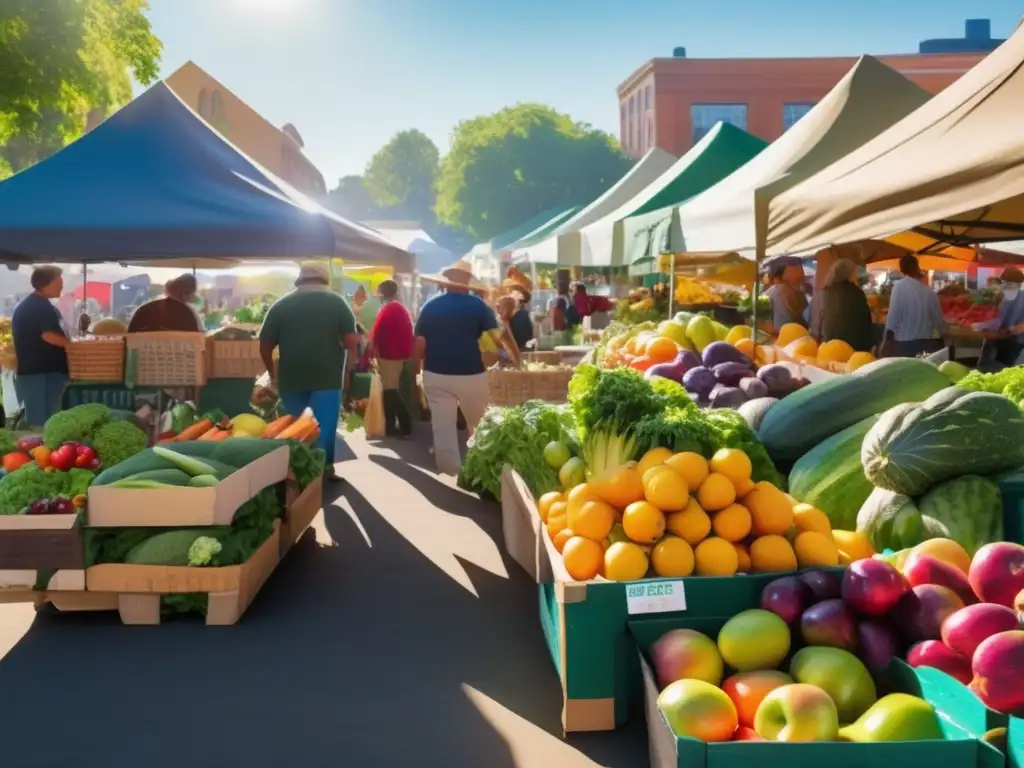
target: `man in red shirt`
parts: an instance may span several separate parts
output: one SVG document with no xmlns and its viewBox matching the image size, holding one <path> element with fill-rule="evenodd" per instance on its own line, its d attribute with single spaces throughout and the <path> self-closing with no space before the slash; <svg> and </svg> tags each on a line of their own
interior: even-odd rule
<svg viewBox="0 0 1024 768">
<path fill-rule="evenodd" d="M 406 438 L 411 435 L 412 423 L 409 407 L 402 396 L 399 385 L 404 365 L 412 357 L 414 341 L 412 321 L 408 311 L 398 300 L 398 284 L 393 280 L 388 279 L 381 282 L 377 290 L 377 296 L 382 305 L 370 334 L 373 353 L 382 382 L 386 435 Z"/>
</svg>

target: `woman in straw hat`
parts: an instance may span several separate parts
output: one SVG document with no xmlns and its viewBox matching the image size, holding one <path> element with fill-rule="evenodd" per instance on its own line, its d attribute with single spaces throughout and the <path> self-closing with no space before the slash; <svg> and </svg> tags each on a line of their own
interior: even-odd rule
<svg viewBox="0 0 1024 768">
<path fill-rule="evenodd" d="M 501 287 L 516 299 L 516 306 L 508 321 L 510 331 L 519 350 L 526 350 L 528 343 L 534 339 L 534 328 L 529 309 L 532 292 L 532 281 L 513 265 L 508 271 L 506 278 Z"/>
<path fill-rule="evenodd" d="M 440 472 L 456 476 L 462 466 L 456 425 L 459 409 L 464 414 L 467 428 L 471 433 L 482 417 L 489 400 L 488 383 L 480 348 L 480 338 L 488 333 L 498 347 L 502 346 L 509 331 L 500 329 L 495 313 L 475 292 L 486 291 L 486 286 L 474 279 L 469 262 L 459 261 L 438 274 L 421 276 L 422 280 L 439 285 L 444 292 L 431 298 L 422 306 L 415 327 L 415 358 L 417 370 L 422 367 L 423 388 L 431 414 L 435 460 Z"/>
<path fill-rule="evenodd" d="M 1003 291 L 1003 298 L 999 317 L 980 326 L 981 330 L 988 331 L 986 338 L 994 342 L 994 358 L 996 362 L 1008 366 L 1024 364 L 1024 293 L 1021 289 L 1024 278 L 1024 272 L 1012 266 L 1004 269 L 998 279 Z"/>
</svg>

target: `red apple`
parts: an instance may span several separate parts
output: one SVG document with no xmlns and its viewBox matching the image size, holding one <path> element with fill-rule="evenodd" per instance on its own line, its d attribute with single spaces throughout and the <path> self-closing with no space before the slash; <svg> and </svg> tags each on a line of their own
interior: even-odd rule
<svg viewBox="0 0 1024 768">
<path fill-rule="evenodd" d="M 1008 714 L 1018 713 L 1024 709 L 1024 631 L 1014 630 L 999 633 L 986 639 L 977 647 L 972 661 L 973 679 L 969 686 L 987 707 Z"/>
<path fill-rule="evenodd" d="M 739 726 L 733 736 L 733 741 L 763 741 L 763 740 L 752 727 Z"/>
<path fill-rule="evenodd" d="M 696 679 L 705 681 L 716 686 L 721 682 L 723 671 L 723 662 L 717 646 L 714 641 L 698 631 L 687 629 L 674 629 L 662 635 L 651 647 L 651 656 L 656 674 L 662 688 L 673 682 L 682 679 Z"/>
<path fill-rule="evenodd" d="M 879 670 L 887 668 L 896 652 L 898 643 L 895 633 L 889 626 L 878 621 L 871 620 L 861 622 L 857 627 L 857 640 L 858 656 L 869 669 Z"/>
<path fill-rule="evenodd" d="M 915 645 L 910 648 L 907 655 L 907 663 L 913 667 L 927 666 L 940 670 L 967 685 L 972 679 L 971 663 L 969 659 L 957 653 L 940 641 L 934 640 L 926 640 Z"/>
<path fill-rule="evenodd" d="M 781 687 L 769 693 L 758 709 L 755 718 L 755 730 L 764 740 L 786 742 L 807 742 L 830 741 L 837 739 L 839 721 L 837 709 L 831 697 L 819 687 L 807 684 L 793 684 Z"/>
<path fill-rule="evenodd" d="M 761 596 L 760 607 L 779 616 L 788 624 L 793 624 L 798 621 L 802 613 L 813 601 L 813 594 L 810 588 L 796 576 L 788 576 L 774 580 L 765 586 Z"/>
<path fill-rule="evenodd" d="M 893 613 L 894 623 L 909 642 L 919 642 L 925 640 L 938 640 L 941 635 L 941 627 L 945 620 L 955 612 L 964 607 L 963 602 L 951 589 L 939 585 L 925 584 L 914 587 L 898 603 Z"/>
<path fill-rule="evenodd" d="M 872 559 L 863 559 L 852 563 L 844 573 L 841 586 L 842 599 L 857 612 L 864 615 L 880 617 L 887 615 L 911 588 L 905 577 L 893 566 L 880 560 Z"/>
<path fill-rule="evenodd" d="M 955 567 L 932 556 L 912 552 L 904 565 L 902 572 L 912 586 L 927 584 L 941 585 L 954 591 L 966 606 L 977 602 L 977 598 L 966 575 Z"/>
<path fill-rule="evenodd" d="M 802 637 L 808 645 L 837 647 L 852 652 L 856 649 L 856 623 L 852 613 L 842 599 L 829 599 L 807 608 L 802 615 L 800 624 Z"/>
<path fill-rule="evenodd" d="M 974 591 L 981 600 L 1011 607 L 1017 595 L 1024 587 L 1024 546 L 1007 542 L 998 542 L 985 545 L 978 550 L 972 561 L 969 573 L 969 581 Z"/>
<path fill-rule="evenodd" d="M 825 600 L 840 597 L 840 583 L 838 579 L 828 572 L 817 570 L 809 570 L 799 574 L 797 578 L 809 588 L 813 596 L 812 602 L 819 602 Z"/>
<path fill-rule="evenodd" d="M 994 603 L 978 603 L 959 610 L 949 616 L 942 625 L 941 632 L 942 641 L 950 648 L 968 659 L 972 659 L 976 648 L 987 638 L 1000 632 L 1019 629 L 1018 617 L 1014 610 Z"/>
</svg>

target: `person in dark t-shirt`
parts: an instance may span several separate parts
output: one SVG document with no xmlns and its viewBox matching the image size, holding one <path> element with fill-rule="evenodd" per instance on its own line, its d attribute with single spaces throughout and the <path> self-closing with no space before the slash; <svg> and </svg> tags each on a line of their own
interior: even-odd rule
<svg viewBox="0 0 1024 768">
<path fill-rule="evenodd" d="M 59 410 L 61 398 L 69 379 L 66 349 L 70 341 L 60 315 L 52 301 L 60 296 L 63 289 L 62 271 L 56 266 L 44 266 L 33 270 L 31 284 L 34 290 L 19 303 L 12 316 L 12 333 L 17 361 L 17 393 L 23 404 L 27 421 L 32 427 L 41 427 L 47 419 Z"/>
<path fill-rule="evenodd" d="M 128 333 L 140 333 L 165 331 L 200 332 L 204 330 L 198 314 L 191 305 L 197 291 L 197 280 L 192 274 L 184 274 L 165 284 L 165 297 L 147 302 L 139 307 L 132 317 L 128 327 Z"/>
</svg>

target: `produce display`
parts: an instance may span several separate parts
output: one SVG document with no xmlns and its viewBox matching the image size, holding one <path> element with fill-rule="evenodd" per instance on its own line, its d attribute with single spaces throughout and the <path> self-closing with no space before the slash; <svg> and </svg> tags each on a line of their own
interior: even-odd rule
<svg viewBox="0 0 1024 768">
<path fill-rule="evenodd" d="M 678 305 L 698 305 L 723 303 L 724 297 L 718 293 L 707 284 L 693 278 L 677 275 L 675 279 L 674 301 Z"/>
<path fill-rule="evenodd" d="M 810 334 L 808 329 L 797 323 L 782 325 L 776 340 L 774 353 L 776 357 L 845 373 L 850 373 L 874 361 L 874 356 L 869 352 L 856 352 L 846 341 L 836 340 L 819 343 Z"/>
<path fill-rule="evenodd" d="M 1024 366 L 1007 367 L 1000 372 L 988 374 L 976 371 L 970 372 L 955 382 L 958 387 L 974 391 L 982 391 L 1002 395 L 1018 405 L 1024 411 Z"/>
<path fill-rule="evenodd" d="M 939 293 L 940 308 L 945 319 L 949 324 L 970 328 L 977 324 L 989 321 L 999 316 L 999 306 L 1002 296 L 998 291 L 985 291 L 969 292 L 955 284 L 942 289 Z"/>
<path fill-rule="evenodd" d="M 943 739 L 943 733 L 935 706 L 921 698 L 900 692 L 880 696 L 875 676 L 887 666 L 893 652 L 886 646 L 888 630 L 860 607 L 874 608 L 848 574 L 839 579 L 824 571 L 809 571 L 798 576 L 784 577 L 767 585 L 762 596 L 762 607 L 743 611 L 724 622 L 715 638 L 693 629 L 672 629 L 657 640 L 649 652 L 660 690 L 657 704 L 675 736 L 710 742 L 741 741 L 814 742 L 838 741 L 868 743 Z"/>
</svg>

